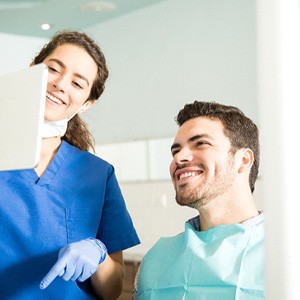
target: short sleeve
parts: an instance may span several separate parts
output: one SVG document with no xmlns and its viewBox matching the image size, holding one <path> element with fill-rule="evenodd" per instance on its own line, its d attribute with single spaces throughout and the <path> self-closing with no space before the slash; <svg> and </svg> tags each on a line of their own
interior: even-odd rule
<svg viewBox="0 0 300 300">
<path fill-rule="evenodd" d="M 140 242 L 129 213 L 126 206 L 122 193 L 116 178 L 115 173 L 113 166 L 108 167 L 105 195 L 101 219 L 98 231 L 97 236 L 106 246 L 108 250 L 108 253 L 112 253 L 126 249 L 134 246 L 139 244 Z"/>
</svg>

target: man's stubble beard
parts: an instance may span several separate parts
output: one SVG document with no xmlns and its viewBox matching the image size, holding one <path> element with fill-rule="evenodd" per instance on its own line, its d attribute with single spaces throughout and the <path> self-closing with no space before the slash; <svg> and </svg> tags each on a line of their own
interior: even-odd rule
<svg viewBox="0 0 300 300">
<path fill-rule="evenodd" d="M 214 199 L 223 194 L 224 194 L 233 183 L 235 175 L 233 171 L 233 158 L 229 157 L 226 169 L 221 170 L 220 173 L 215 176 L 213 181 L 209 183 L 205 179 L 195 188 L 189 186 L 189 183 L 184 184 L 176 189 L 176 194 L 175 198 L 178 204 L 182 206 L 186 206 L 198 209 L 202 207 Z"/>
</svg>

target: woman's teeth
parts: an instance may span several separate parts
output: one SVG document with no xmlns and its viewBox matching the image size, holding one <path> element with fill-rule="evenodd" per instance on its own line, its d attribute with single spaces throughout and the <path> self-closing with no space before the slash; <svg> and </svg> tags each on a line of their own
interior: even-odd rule
<svg viewBox="0 0 300 300">
<path fill-rule="evenodd" d="M 60 105 L 64 103 L 63 102 L 57 98 L 52 95 L 48 93 L 45 95 L 47 95 L 47 99 L 48 98 L 52 101 Z"/>
</svg>

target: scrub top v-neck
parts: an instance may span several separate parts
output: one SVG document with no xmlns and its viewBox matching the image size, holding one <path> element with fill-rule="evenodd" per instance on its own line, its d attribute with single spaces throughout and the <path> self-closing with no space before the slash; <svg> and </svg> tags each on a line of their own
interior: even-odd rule
<svg viewBox="0 0 300 300">
<path fill-rule="evenodd" d="M 28 177 L 33 180 L 35 184 L 42 186 L 49 185 L 57 173 L 60 167 L 63 163 L 67 156 L 70 150 L 67 143 L 63 140 L 58 150 L 53 159 L 48 166 L 43 174 L 44 175 L 39 176 L 34 169 L 28 169 Z"/>
</svg>

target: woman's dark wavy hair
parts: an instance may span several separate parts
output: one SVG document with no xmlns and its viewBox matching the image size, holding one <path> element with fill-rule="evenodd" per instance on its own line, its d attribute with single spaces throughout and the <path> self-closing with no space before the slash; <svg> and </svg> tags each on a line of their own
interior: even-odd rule
<svg viewBox="0 0 300 300">
<path fill-rule="evenodd" d="M 87 100 L 97 100 L 103 92 L 105 87 L 105 82 L 108 76 L 109 72 L 106 64 L 106 60 L 100 48 L 95 41 L 84 33 L 82 33 L 75 31 L 64 31 L 56 34 L 41 50 L 36 56 L 33 61 L 33 64 L 38 64 L 43 62 L 57 47 L 65 44 L 69 44 L 77 46 L 85 50 L 93 59 L 97 65 L 98 69 L 96 78 L 92 85 L 91 92 Z M 76 114 L 68 123 L 68 127 L 66 132 L 62 139 L 82 150 L 87 151 L 94 148 L 94 139 L 89 131 L 86 123 Z"/>
<path fill-rule="evenodd" d="M 254 155 L 254 162 L 252 166 L 249 178 L 249 183 L 252 194 L 254 190 L 259 168 L 260 153 L 259 146 L 259 135 L 257 126 L 247 117 L 246 117 L 242 111 L 235 107 L 212 102 L 194 101 L 193 103 L 185 105 L 183 109 L 179 111 L 178 115 L 175 119 L 178 125 L 180 126 L 187 121 L 193 118 L 202 117 L 207 117 L 221 121 L 224 127 L 224 133 L 229 139 L 231 143 L 233 153 L 239 149 L 244 148 L 248 148 L 252 150 Z"/>
</svg>

